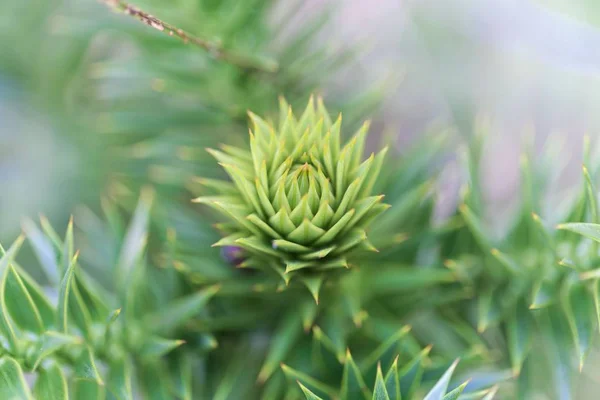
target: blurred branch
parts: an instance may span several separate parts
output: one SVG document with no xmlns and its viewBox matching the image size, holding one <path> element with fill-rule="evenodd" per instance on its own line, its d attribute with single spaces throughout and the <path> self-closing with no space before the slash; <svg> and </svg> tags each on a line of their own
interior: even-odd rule
<svg viewBox="0 0 600 400">
<path fill-rule="evenodd" d="M 191 43 L 207 51 L 213 58 L 236 66 L 246 70 L 258 71 L 272 73 L 277 71 L 278 65 L 276 61 L 269 59 L 264 60 L 258 59 L 224 49 L 222 45 L 218 42 L 205 39 L 192 35 L 179 28 L 165 22 L 121 0 L 98 0 L 109 6 L 115 10 L 131 16 L 137 19 L 143 23 L 170 36 L 176 36 L 185 43 Z"/>
</svg>

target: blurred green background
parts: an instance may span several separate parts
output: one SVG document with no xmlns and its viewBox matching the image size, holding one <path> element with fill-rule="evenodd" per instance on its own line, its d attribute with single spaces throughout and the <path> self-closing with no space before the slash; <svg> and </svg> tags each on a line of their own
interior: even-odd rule
<svg viewBox="0 0 600 400">
<path fill-rule="evenodd" d="M 201 149 L 229 134 L 243 137 L 246 130 L 246 109 L 268 114 L 280 94 L 300 103 L 314 90 L 326 95 L 328 101 L 358 120 L 371 114 L 376 120 L 376 129 L 397 135 L 400 150 L 433 122 L 457 126 L 467 136 L 476 114 L 491 117 L 489 156 L 483 159 L 491 184 L 483 182 L 491 203 L 507 209 L 518 186 L 518 156 L 525 130 L 534 127 L 537 147 L 542 148 L 549 134 L 559 134 L 573 160 L 559 178 L 559 188 L 577 181 L 582 134 L 597 130 L 600 120 L 596 107 L 599 103 L 600 33 L 597 26 L 600 7 L 589 1 L 518 2 L 493 0 L 407 1 L 380 0 L 375 4 L 360 1 L 186 0 L 167 2 L 144 0 L 134 4 L 166 21 L 231 50 L 266 63 L 277 62 L 280 66 L 278 73 L 252 73 L 216 60 L 204 51 L 164 35 L 124 15 L 114 14 L 105 4 L 95 1 L 7 1 L 0 4 L 0 138 L 0 178 L 3 189 L 0 201 L 0 238 L 13 238 L 23 217 L 43 213 L 62 225 L 78 204 L 96 205 L 101 194 L 122 190 L 121 183 L 132 191 L 145 183 L 161 184 L 173 194 L 191 175 L 202 174 L 208 167 Z M 449 191 L 457 179 L 448 174 Z"/>
</svg>

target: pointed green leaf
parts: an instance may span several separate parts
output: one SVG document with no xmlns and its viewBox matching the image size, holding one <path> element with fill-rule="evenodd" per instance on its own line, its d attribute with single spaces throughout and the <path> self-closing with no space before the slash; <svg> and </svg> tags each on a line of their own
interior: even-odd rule
<svg viewBox="0 0 600 400">
<path fill-rule="evenodd" d="M 55 311 L 53 306 L 44 291 L 32 277 L 17 264 L 14 262 L 12 266 L 17 273 L 35 305 L 38 310 L 44 326 L 47 329 L 55 323 Z"/>
<path fill-rule="evenodd" d="M 499 302 L 494 295 L 494 290 L 488 289 L 481 294 L 477 302 L 478 310 L 478 317 L 477 328 L 479 332 L 483 332 L 492 324 L 496 323 L 501 316 L 501 312 Z"/>
<path fill-rule="evenodd" d="M 297 313 L 288 313 L 277 328 L 273 336 L 269 350 L 258 376 L 259 381 L 264 382 L 272 375 L 288 353 L 296 343 L 302 331 L 301 326 L 301 316 Z"/>
<path fill-rule="evenodd" d="M 335 224 L 345 214 L 349 207 L 354 207 L 355 200 L 357 196 L 362 180 L 359 178 L 357 178 L 348 186 L 340 202 L 337 207 L 335 212 L 332 218 L 332 222 Z"/>
<path fill-rule="evenodd" d="M 320 205 L 315 215 L 312 220 L 312 223 L 316 226 L 325 229 L 329 226 L 334 213 L 330 206 L 328 201 L 323 201 Z"/>
<path fill-rule="evenodd" d="M 273 216 L 269 220 L 270 225 L 276 229 L 279 233 L 286 236 L 290 234 L 296 227 L 289 216 L 288 212 L 283 207 Z"/>
<path fill-rule="evenodd" d="M 375 400 L 390 400 L 390 397 L 387 391 L 386 385 L 382 375 L 381 367 L 380 363 L 377 368 L 377 373 L 374 391 L 372 399 Z"/>
<path fill-rule="evenodd" d="M 269 225 L 265 222 L 258 216 L 256 214 L 252 214 L 246 217 L 246 218 L 261 230 L 265 235 L 271 239 L 282 239 L 282 236 Z"/>
<path fill-rule="evenodd" d="M 407 335 L 410 331 L 410 327 L 406 326 L 397 331 L 382 343 L 372 352 L 360 363 L 360 369 L 365 371 L 368 370 L 378 362 L 384 355 L 387 351 L 394 348 L 393 346 L 398 344 L 401 339 Z"/>
<path fill-rule="evenodd" d="M 328 243 L 332 241 L 342 230 L 355 213 L 355 209 L 351 209 L 336 223 L 323 234 L 313 245 L 323 245 Z"/>
<path fill-rule="evenodd" d="M 278 240 L 273 240 L 272 243 L 273 249 L 279 249 L 287 252 L 294 253 L 302 253 L 307 252 L 311 250 L 310 248 L 296 243 L 285 240 L 280 239 Z"/>
<path fill-rule="evenodd" d="M 305 374 L 299 371 L 297 371 L 286 365 L 282 363 L 281 367 L 284 373 L 288 379 L 292 379 L 309 387 L 313 390 L 317 391 L 322 392 L 335 399 L 336 393 L 335 389 Z"/>
<path fill-rule="evenodd" d="M 384 160 L 388 150 L 388 147 L 386 147 L 376 155 L 373 162 L 371 166 L 367 172 L 360 190 L 358 196 L 362 198 L 368 196 L 371 192 L 376 182 L 380 172 L 383 165 Z"/>
<path fill-rule="evenodd" d="M 89 338 L 93 322 L 89 308 L 82 296 L 76 277 L 71 281 L 70 293 L 68 297 L 68 314 L 74 318 L 72 318 L 75 323 L 88 339 Z"/>
<path fill-rule="evenodd" d="M 170 371 L 172 376 L 172 380 L 174 384 L 174 389 L 177 396 L 182 400 L 192 400 L 194 397 L 192 391 L 194 379 L 192 362 L 194 358 L 186 353 L 183 353 L 170 362 Z M 218 400 L 216 397 L 212 400 Z"/>
<path fill-rule="evenodd" d="M 103 386 L 104 384 L 103 380 L 97 368 L 95 355 L 90 347 L 87 347 L 81 354 L 79 358 L 76 363 L 75 373 L 75 377 L 84 380 L 90 380 L 94 382 L 99 386 Z"/>
<path fill-rule="evenodd" d="M 443 400 L 445 395 L 452 376 L 458 364 L 458 360 L 456 360 L 448 369 L 432 389 L 426 396 L 423 400 Z"/>
<path fill-rule="evenodd" d="M 556 295 L 557 290 L 554 283 L 541 280 L 534 285 L 532 295 L 532 301 L 529 307 L 531 309 L 538 309 L 546 307 L 554 302 Z"/>
<path fill-rule="evenodd" d="M 170 382 L 168 374 L 163 364 L 158 362 L 147 362 L 141 369 L 141 389 L 143 394 L 142 398 L 150 400 L 170 400 L 174 398 L 171 392 L 171 388 L 172 382 Z"/>
<path fill-rule="evenodd" d="M 566 289 L 564 300 L 565 314 L 568 321 L 578 354 L 579 369 L 582 369 L 586 357 L 589 351 L 595 327 L 594 320 L 596 315 L 593 297 L 584 283 L 575 283 Z"/>
<path fill-rule="evenodd" d="M 346 233 L 352 228 L 364 217 L 371 211 L 376 204 L 380 203 L 384 196 L 382 195 L 380 196 L 374 196 L 365 198 L 358 201 L 355 205 L 356 212 L 353 216 L 348 222 L 342 231 L 342 233 Z M 377 226 L 373 229 L 376 230 Z"/>
<path fill-rule="evenodd" d="M 86 378 L 75 378 L 73 385 L 73 396 L 72 396 L 74 400 L 106 400 L 106 391 L 104 385 L 99 383 L 94 380 Z"/>
<path fill-rule="evenodd" d="M 323 400 L 322 398 L 318 396 L 313 393 L 307 388 L 304 386 L 298 381 L 299 382 L 297 382 L 300 387 L 306 398 L 306 400 Z"/>
<path fill-rule="evenodd" d="M 495 248 L 493 248 L 490 252 L 495 259 L 510 273 L 517 274 L 521 272 L 521 268 L 516 261 L 511 258 L 508 254 L 506 254 Z"/>
<path fill-rule="evenodd" d="M 314 326 L 312 331 L 313 333 L 313 338 L 316 340 L 332 353 L 336 355 L 336 357 L 341 364 L 345 362 L 344 342 L 337 336 L 335 342 L 329 336 L 325 334 L 319 326 Z M 312 303 L 316 305 L 318 303 Z"/>
<path fill-rule="evenodd" d="M 597 201 L 597 192 L 595 188 L 591 177 L 589 172 L 586 166 L 584 164 L 583 168 L 583 172 L 586 184 L 587 198 L 590 206 L 589 207 L 591 213 L 591 217 L 592 221 L 591 222 L 596 224 L 600 223 L 600 216 Z"/>
<path fill-rule="evenodd" d="M 16 328 L 11 320 L 6 301 L 6 280 L 8 275 L 9 267 L 20 248 L 24 240 L 24 237 L 19 237 L 3 255 L 0 259 L 0 275 L 2 280 L 0 283 L 0 321 L 2 332 L 8 343 L 9 348 L 15 352 L 17 351 L 18 341 L 16 334 Z"/>
<path fill-rule="evenodd" d="M 39 261 L 40 264 L 44 270 L 46 276 L 51 284 L 58 287 L 60 280 L 60 272 L 57 260 L 57 255 L 50 239 L 48 238 L 41 232 L 33 221 L 26 219 L 23 223 L 23 229 L 27 236 Z"/>
<path fill-rule="evenodd" d="M 145 250 L 148 232 L 148 227 L 151 207 L 154 195 L 151 190 L 145 190 L 140 197 L 133 216 L 122 244 L 115 272 L 117 285 L 121 293 L 124 293 L 131 274 L 135 266 Z"/>
<path fill-rule="evenodd" d="M 311 300 L 312 301 L 304 301 L 300 307 L 300 312 L 302 316 L 302 324 L 305 332 L 308 332 L 313 325 L 318 313 L 318 306 L 315 302 Z"/>
<path fill-rule="evenodd" d="M 240 238 L 235 241 L 236 245 L 255 253 L 271 255 L 272 256 L 279 257 L 280 254 L 275 250 L 276 246 L 270 247 L 265 244 L 262 240 L 256 237 L 249 237 L 247 238 Z M 272 243 L 278 242 L 280 240 L 276 240 Z"/>
<path fill-rule="evenodd" d="M 462 205 L 460 208 L 460 212 L 464 219 L 466 224 L 474 238 L 480 246 L 481 250 L 485 251 L 489 251 L 493 248 L 484 229 L 481 222 L 478 218 L 473 212 L 467 205 Z"/>
<path fill-rule="evenodd" d="M 186 342 L 182 340 L 177 340 L 167 339 L 156 336 L 151 336 L 146 338 L 145 338 L 142 346 L 139 352 L 140 356 L 149 359 L 157 359 L 166 354 L 179 347 Z"/>
<path fill-rule="evenodd" d="M 315 251 L 304 254 L 299 255 L 299 257 L 303 260 L 318 260 L 322 259 L 326 257 L 330 254 L 332 253 L 332 251 L 336 249 L 335 245 L 327 247 Z"/>
<path fill-rule="evenodd" d="M 401 394 L 399 377 L 398 366 L 397 367 L 398 361 L 398 357 L 396 357 L 390 368 L 386 374 L 385 379 L 386 390 L 390 397 L 390 400 L 401 400 Z"/>
<path fill-rule="evenodd" d="M 600 225 L 591 223 L 565 223 L 557 226 L 557 229 L 573 232 L 586 237 L 600 243 Z"/>
<path fill-rule="evenodd" d="M 28 387 L 20 365 L 13 359 L 9 357 L 2 357 L 0 360 L 0 398 L 5 399 L 33 400 L 33 398 Z"/>
<path fill-rule="evenodd" d="M 49 365 L 51 366 L 46 367 L 40 371 L 34 388 L 34 395 L 36 399 L 53 400 L 68 400 L 69 397 L 68 392 L 68 388 L 66 379 L 62 371 L 56 364 Z"/>
<path fill-rule="evenodd" d="M 285 264 L 286 265 L 285 274 L 290 273 L 297 270 L 314 266 L 314 261 L 286 261 Z"/>
<path fill-rule="evenodd" d="M 23 281 L 12 265 L 9 265 L 6 276 L 5 289 L 5 298 L 6 306 L 15 323 L 25 330 L 38 333 L 42 333 L 45 329 L 44 323 L 39 311 Z"/>
<path fill-rule="evenodd" d="M 349 351 L 347 351 L 344 368 L 341 386 L 340 395 L 340 399 L 357 399 L 361 397 L 367 399 L 371 398 L 371 394 L 366 386 L 364 379 L 359 369 L 355 363 Z"/>
<path fill-rule="evenodd" d="M 297 228 L 288 235 L 288 239 L 297 243 L 307 245 L 309 244 L 319 237 L 320 237 L 326 232 L 320 228 L 315 225 L 307 218 L 302 221 L 302 222 Z"/>
<path fill-rule="evenodd" d="M 371 274 L 367 277 L 368 285 L 372 291 L 381 295 L 397 293 L 399 291 L 413 291 L 426 288 L 445 283 L 450 283 L 458 280 L 454 272 L 447 269 L 406 266 L 395 263 L 381 263 L 377 265 L 377 274 Z"/>
<path fill-rule="evenodd" d="M 122 359 L 120 360 L 113 360 L 110 365 L 110 372 L 108 380 L 108 387 L 117 400 L 133 400 L 132 383 L 132 366 L 129 359 Z"/>
<path fill-rule="evenodd" d="M 74 272 L 77 262 L 78 255 L 76 254 L 73 258 L 62 279 L 59 291 L 59 295 L 57 311 L 57 327 L 64 333 L 68 333 L 69 328 L 68 324 L 69 304 L 69 299 L 71 292 Z"/>
<path fill-rule="evenodd" d="M 60 237 L 51 225 L 48 219 L 44 216 L 40 214 L 40 224 L 44 234 L 50 240 L 52 244 L 55 248 L 56 251 L 62 248 L 62 241 Z M 61 273 L 64 273 L 64 271 L 58 271 Z M 60 278 L 60 273 L 59 275 Z"/>
<path fill-rule="evenodd" d="M 520 373 L 521 367 L 528 353 L 532 337 L 532 321 L 528 311 L 523 304 L 518 304 L 511 313 L 507 322 L 507 333 L 509 353 L 513 371 L 516 376 Z"/>
<path fill-rule="evenodd" d="M 404 399 L 411 399 L 418 388 L 419 388 L 424 369 L 423 364 L 432 347 L 428 347 L 423 350 L 399 371 L 400 380 L 401 398 Z"/>
<path fill-rule="evenodd" d="M 468 382 L 465 382 L 458 387 L 453 390 L 445 395 L 442 399 L 443 400 L 458 400 L 464 390 L 468 384 Z"/>
<path fill-rule="evenodd" d="M 199 291 L 189 296 L 178 299 L 144 318 L 144 324 L 149 327 L 153 327 L 155 332 L 170 332 L 177 328 L 200 312 L 214 295 L 218 292 L 219 286 L 213 286 Z"/>
<path fill-rule="evenodd" d="M 37 368 L 43 360 L 57 351 L 64 348 L 74 348 L 72 347 L 83 343 L 80 337 L 63 334 L 59 332 L 46 331 L 39 339 L 40 344 L 31 355 L 32 363 L 33 365 L 32 370 L 36 370 Z"/>
<path fill-rule="evenodd" d="M 319 302 L 319 293 L 321 286 L 323 282 L 323 276 L 319 275 L 314 276 L 305 276 L 300 278 L 309 291 L 313 297 L 317 305 Z"/>
<path fill-rule="evenodd" d="M 255 187 L 258 197 L 258 198 L 263 210 L 269 218 L 273 217 L 276 213 L 276 212 L 268 196 L 268 187 L 264 188 L 261 184 L 258 178 L 256 178 L 255 183 Z"/>
</svg>

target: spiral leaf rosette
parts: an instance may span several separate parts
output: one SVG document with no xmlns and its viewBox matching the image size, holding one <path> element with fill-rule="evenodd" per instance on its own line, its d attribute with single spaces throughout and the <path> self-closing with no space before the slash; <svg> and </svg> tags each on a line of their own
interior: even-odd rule
<svg viewBox="0 0 600 400">
<path fill-rule="evenodd" d="M 340 144 L 342 118 L 332 121 L 320 98 L 316 102 L 311 98 L 303 114 L 297 119 L 289 106 L 282 98 L 278 127 L 249 112 L 254 127 L 250 130 L 250 150 L 222 145 L 222 151 L 209 149 L 231 178 L 231 182 L 202 179 L 203 185 L 216 191 L 216 195 L 199 197 L 194 201 L 209 205 L 228 217 L 229 222 L 220 225 L 226 236 L 215 246 L 236 246 L 245 250 L 248 255 L 242 266 L 274 269 L 287 284 L 293 276 L 300 276 L 314 293 L 325 271 L 348 267 L 347 258 L 350 252 L 359 249 L 375 250 L 367 239 L 366 229 L 372 220 L 390 206 L 382 203 L 383 195 L 370 195 L 386 154 L 386 149 L 363 160 L 363 155 L 369 123 L 365 123 L 345 146 Z"/>
</svg>

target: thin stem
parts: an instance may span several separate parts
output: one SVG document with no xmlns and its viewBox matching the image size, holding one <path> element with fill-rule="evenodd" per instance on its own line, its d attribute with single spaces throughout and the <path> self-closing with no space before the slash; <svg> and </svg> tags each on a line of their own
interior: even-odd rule
<svg viewBox="0 0 600 400">
<path fill-rule="evenodd" d="M 262 60 L 251 57 L 224 49 L 220 43 L 197 37 L 188 33 L 183 30 L 165 22 L 121 0 L 98 0 L 117 11 L 132 16 L 143 23 L 168 35 L 177 37 L 185 43 L 191 43 L 207 51 L 213 58 L 236 66 L 243 69 L 248 70 L 272 73 L 277 71 L 278 65 L 276 61 L 270 59 Z"/>
</svg>

